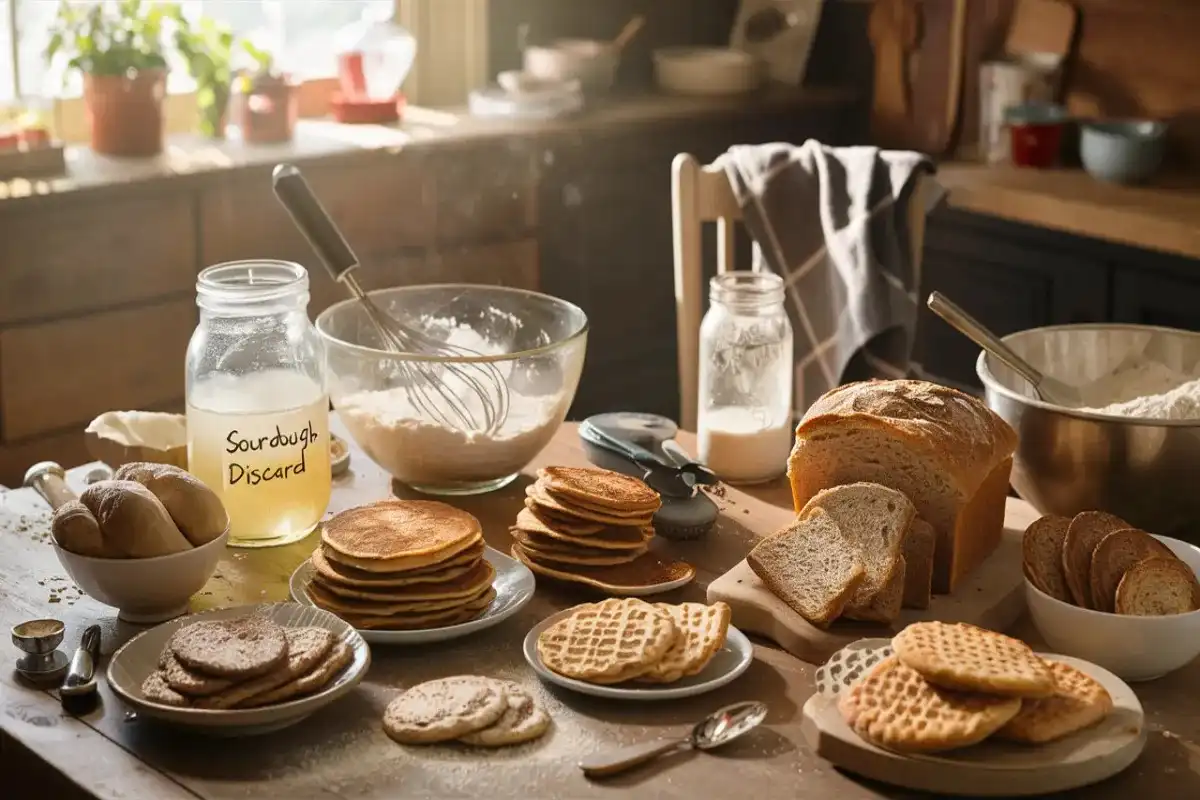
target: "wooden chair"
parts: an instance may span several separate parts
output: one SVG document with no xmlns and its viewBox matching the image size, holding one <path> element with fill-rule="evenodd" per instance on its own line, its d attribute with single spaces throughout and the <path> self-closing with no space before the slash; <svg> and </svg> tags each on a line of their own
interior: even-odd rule
<svg viewBox="0 0 1200 800">
<path fill-rule="evenodd" d="M 741 212 L 726 173 L 719 165 L 701 165 L 690 153 L 676 155 L 672 167 L 673 235 L 680 399 L 680 425 L 685 430 L 696 431 L 698 409 L 699 331 L 702 314 L 701 302 L 703 296 L 702 231 L 704 223 L 716 223 L 717 273 L 735 270 L 735 229 L 741 218 Z M 910 224 L 913 265 L 919 287 L 925 218 L 923 199 L 928 178 L 922 174 L 918 179 L 910 206 Z"/>
</svg>

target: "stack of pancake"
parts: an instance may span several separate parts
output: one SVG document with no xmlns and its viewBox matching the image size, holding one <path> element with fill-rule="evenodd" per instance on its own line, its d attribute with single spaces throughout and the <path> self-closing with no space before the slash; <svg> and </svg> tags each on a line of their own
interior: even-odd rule
<svg viewBox="0 0 1200 800">
<path fill-rule="evenodd" d="M 587 576 L 595 573 L 598 568 L 612 568 L 633 563 L 646 554 L 654 534 L 651 519 L 662 503 L 659 495 L 641 480 L 614 472 L 593 468 L 549 467 L 538 471 L 538 480 L 528 488 L 525 505 L 510 531 L 514 539 L 513 554 L 536 572 L 551 577 Z"/>
<path fill-rule="evenodd" d="M 497 595 L 492 587 L 495 571 L 485 559 L 481 525 L 473 515 L 436 501 L 386 500 L 350 509 L 334 516 L 322 525 L 321 544 L 312 554 L 313 579 L 305 590 L 314 604 L 337 615 L 358 629 L 411 630 L 441 627 L 465 622 L 482 614 Z"/>
</svg>

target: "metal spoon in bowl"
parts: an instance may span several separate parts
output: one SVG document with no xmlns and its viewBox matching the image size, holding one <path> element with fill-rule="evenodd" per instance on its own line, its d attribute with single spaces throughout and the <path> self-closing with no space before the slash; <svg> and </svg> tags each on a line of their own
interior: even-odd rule
<svg viewBox="0 0 1200 800">
<path fill-rule="evenodd" d="M 725 744 L 758 726 L 766 718 L 767 710 L 765 703 L 750 701 L 734 704 L 718 709 L 695 725 L 687 737 L 661 740 L 637 744 L 585 759 L 578 764 L 588 778 L 608 777 L 645 763 L 659 756 L 681 749 L 709 750 Z"/>
<path fill-rule="evenodd" d="M 1017 372 L 1031 384 L 1039 399 L 1052 404 L 1069 408 L 1078 408 L 1084 405 L 1078 389 L 1040 372 L 1013 351 L 988 329 L 957 305 L 937 291 L 930 293 L 927 304 L 931 310 L 986 351 Z"/>
</svg>

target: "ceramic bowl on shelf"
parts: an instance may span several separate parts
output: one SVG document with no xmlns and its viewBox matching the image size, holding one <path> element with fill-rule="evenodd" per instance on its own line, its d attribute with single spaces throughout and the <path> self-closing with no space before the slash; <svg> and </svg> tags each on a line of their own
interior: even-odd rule
<svg viewBox="0 0 1200 800">
<path fill-rule="evenodd" d="M 588 329 L 587 317 L 577 306 L 554 297 L 520 289 L 471 284 L 444 284 L 398 287 L 370 292 L 372 300 L 396 321 L 426 335 L 475 354 L 452 356 L 390 352 L 358 300 L 346 300 L 331 307 L 317 317 L 316 326 L 323 339 L 330 398 L 344 425 L 361 450 L 397 480 L 427 494 L 458 495 L 488 492 L 506 485 L 550 442 L 571 405 L 583 368 Z M 499 423 L 492 431 L 481 429 L 490 407 Z M 475 425 L 469 427 L 460 415 L 446 422 L 452 407 L 466 412 Z"/>
<path fill-rule="evenodd" d="M 1039 632 L 1052 650 L 1097 664 L 1127 681 L 1145 681 L 1160 677 L 1185 666 L 1200 655 L 1200 611 L 1164 616 L 1136 616 L 1102 612 L 1073 605 L 1056 599 L 1042 592 L 1026 579 L 1026 598 L 1031 617 Z M 1200 548 L 1175 539 L 1159 536 L 1159 540 L 1194 571 L 1200 574 Z"/>
<path fill-rule="evenodd" d="M 158 623 L 187 613 L 190 598 L 202 589 L 215 572 L 219 561 L 225 550 L 229 533 L 228 529 L 217 538 L 203 545 L 169 555 L 146 558 L 103 558 L 79 555 L 54 545 L 55 552 L 65 571 L 85 594 L 101 603 L 117 608 L 121 620 L 137 624 Z"/>
<path fill-rule="evenodd" d="M 620 57 L 619 50 L 610 42 L 585 39 L 561 39 L 544 46 L 532 46 L 525 49 L 523 57 L 523 71 L 529 78 L 555 82 L 579 81 L 585 92 L 606 92 L 613 84 Z"/>
<path fill-rule="evenodd" d="M 1160 168 L 1165 150 L 1167 124 L 1156 121 L 1128 121 L 1094 122 L 1084 124 L 1081 129 L 1080 156 L 1085 170 L 1093 177 L 1104 181 L 1123 184 L 1135 184 L 1149 180 Z"/>
<path fill-rule="evenodd" d="M 654 56 L 656 83 L 661 90 L 673 94 L 703 96 L 722 96 L 746 94 L 755 91 L 762 83 L 764 73 L 762 61 L 750 53 L 730 48 L 682 47 L 670 47 L 656 50 Z"/>
</svg>

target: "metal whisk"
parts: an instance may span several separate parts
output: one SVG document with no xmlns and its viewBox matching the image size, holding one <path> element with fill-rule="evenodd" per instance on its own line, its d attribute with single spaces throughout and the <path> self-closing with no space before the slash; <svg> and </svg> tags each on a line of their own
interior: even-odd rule
<svg viewBox="0 0 1200 800">
<path fill-rule="evenodd" d="M 362 288 L 354 274 L 359 262 L 343 235 L 314 194 L 298 168 L 290 164 L 278 164 L 273 171 L 273 191 L 335 281 L 341 283 L 362 306 L 388 352 L 421 356 L 417 359 L 399 359 L 396 369 L 411 405 L 429 418 L 447 427 L 472 432 L 495 433 L 507 419 L 510 395 L 507 382 L 495 364 L 487 361 L 472 362 L 432 361 L 427 358 L 462 358 L 483 357 L 482 353 L 443 341 L 398 321 L 380 308 Z M 452 383 L 460 384 L 467 394 L 478 398 L 479 414 L 472 406 Z"/>
</svg>

